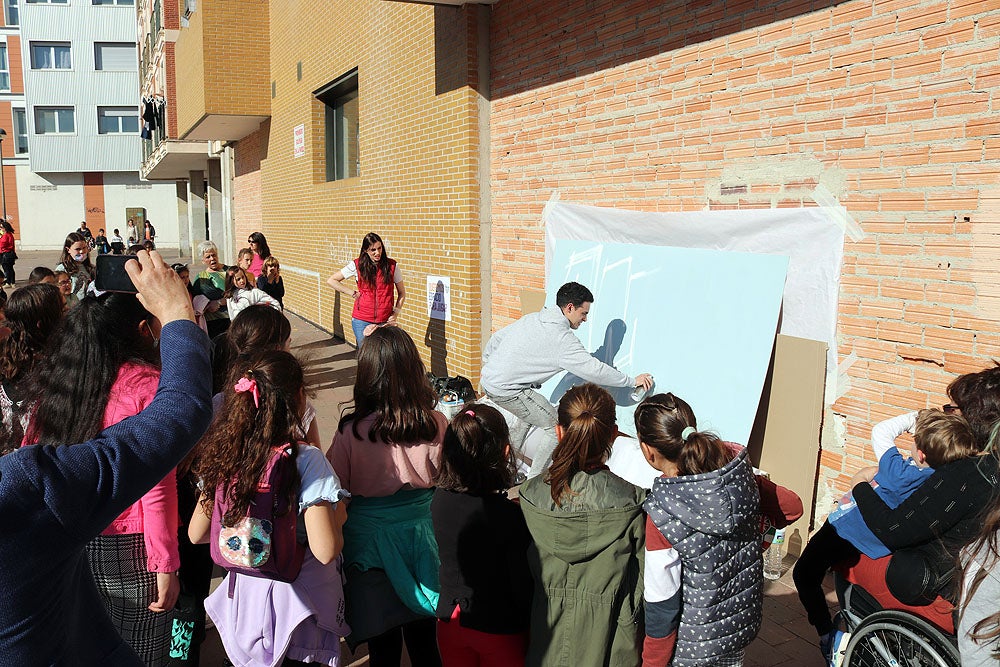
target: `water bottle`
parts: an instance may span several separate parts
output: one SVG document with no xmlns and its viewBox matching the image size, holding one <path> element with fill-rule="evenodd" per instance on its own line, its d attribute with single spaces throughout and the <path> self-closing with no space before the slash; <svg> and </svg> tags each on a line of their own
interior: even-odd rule
<svg viewBox="0 0 1000 667">
<path fill-rule="evenodd" d="M 764 554 L 763 561 L 763 571 L 764 577 L 771 580 L 775 580 L 779 579 L 782 573 L 782 569 L 785 547 L 785 530 L 779 527 L 775 532 L 772 542 Z"/>
</svg>

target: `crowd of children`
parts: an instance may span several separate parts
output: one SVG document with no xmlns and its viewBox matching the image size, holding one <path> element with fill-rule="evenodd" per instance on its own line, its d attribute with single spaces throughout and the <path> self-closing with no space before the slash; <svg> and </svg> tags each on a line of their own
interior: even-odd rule
<svg viewBox="0 0 1000 667">
<path fill-rule="evenodd" d="M 121 513 L 86 548 L 87 564 L 115 630 L 147 666 L 197 658 L 207 611 L 234 665 L 346 665 L 340 645 L 367 646 L 372 667 L 400 664 L 404 644 L 413 666 L 609 665 L 740 665 L 763 620 L 762 526 L 786 526 L 803 513 L 797 496 L 754 473 L 746 449 L 699 428 L 692 407 L 671 392 L 648 396 L 635 407 L 634 426 L 642 456 L 660 474 L 648 490 L 627 482 L 605 465 L 619 433 L 614 397 L 590 382 L 568 389 L 556 408 L 556 445 L 549 468 L 519 485 L 508 423 L 490 403 L 467 403 L 450 421 L 440 412 L 415 343 L 402 328 L 365 321 L 352 399 L 324 456 L 302 364 L 289 352 L 291 327 L 280 309 L 280 271 L 262 234 L 254 233 L 238 267 L 223 267 L 211 241 L 198 247 L 206 268 L 190 284 L 186 265 L 172 267 L 187 283 L 194 310 L 214 340 L 214 420 L 187 459 Z M 878 466 L 859 471 L 854 486 L 805 548 L 794 570 L 795 583 L 826 658 L 834 665 L 844 640 L 827 607 L 821 583 L 828 569 L 863 558 L 884 559 L 891 592 L 909 604 L 922 604 L 942 595 L 959 605 L 961 643 L 975 665 L 993 664 L 1000 641 L 1000 617 L 995 610 L 1000 520 L 994 440 L 1000 427 L 1000 367 L 960 377 L 947 390 L 953 404 L 888 420 L 874 427 L 873 445 Z M 132 294 L 95 293 L 87 240 L 76 232 L 68 236 L 57 271 L 38 269 L 6 302 L 7 337 L 0 342 L 0 405 L 4 454 L 33 445 L 78 443 L 146 409 L 159 387 L 159 323 Z M 209 595 L 212 562 L 226 570 L 222 583 Z M 906 430 L 915 435 L 907 458 L 894 442 Z M 184 605 L 192 621 L 180 622 L 174 609 Z M 382 282 L 393 285 L 394 263 Z"/>
</svg>

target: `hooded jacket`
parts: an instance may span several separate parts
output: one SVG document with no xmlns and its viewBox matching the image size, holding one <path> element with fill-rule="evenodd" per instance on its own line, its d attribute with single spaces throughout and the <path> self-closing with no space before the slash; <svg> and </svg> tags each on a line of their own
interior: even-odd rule
<svg viewBox="0 0 1000 667">
<path fill-rule="evenodd" d="M 530 387 L 540 386 L 558 373 L 566 370 L 584 380 L 608 387 L 631 387 L 635 385 L 635 379 L 595 358 L 584 346 L 571 327 L 566 317 L 557 306 L 549 306 L 538 312 L 529 314 L 493 334 L 484 350 L 481 377 L 482 388 L 491 396 L 508 397 Z"/>
<path fill-rule="evenodd" d="M 643 506 L 654 524 L 681 556 L 682 605 L 673 665 L 677 667 L 712 665 L 722 656 L 743 650 L 756 636 L 761 624 L 763 589 L 759 499 L 758 488 L 744 448 L 730 462 L 718 470 L 708 473 L 670 478 L 657 478 Z"/>
<path fill-rule="evenodd" d="M 552 667 L 630 666 L 639 664 L 641 643 L 644 635 L 642 594 L 643 552 L 644 540 L 642 502 L 644 491 L 603 468 L 595 471 L 575 473 L 569 484 L 575 495 L 568 496 L 562 507 L 557 507 L 542 476 L 529 479 L 520 488 L 521 507 L 534 542 L 528 552 L 528 561 L 535 583 L 532 605 L 530 640 L 526 665 Z"/>
</svg>

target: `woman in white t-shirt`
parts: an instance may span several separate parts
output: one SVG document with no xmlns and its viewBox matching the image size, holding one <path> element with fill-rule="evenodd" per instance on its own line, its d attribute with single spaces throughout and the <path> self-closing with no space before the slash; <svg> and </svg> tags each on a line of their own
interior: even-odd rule
<svg viewBox="0 0 1000 667">
<path fill-rule="evenodd" d="M 405 299 L 402 271 L 396 261 L 389 258 L 385 251 L 383 241 L 378 234 L 371 232 L 364 237 L 359 256 L 331 276 L 327 282 L 334 289 L 353 298 L 352 326 L 359 350 L 364 339 L 366 328 L 370 326 L 395 325 Z M 356 285 L 355 289 L 345 286 L 342 282 L 355 277 Z"/>
</svg>

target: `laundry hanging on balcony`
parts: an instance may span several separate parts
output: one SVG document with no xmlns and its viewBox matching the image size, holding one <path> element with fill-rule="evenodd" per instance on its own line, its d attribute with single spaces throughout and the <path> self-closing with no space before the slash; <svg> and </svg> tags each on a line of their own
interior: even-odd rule
<svg viewBox="0 0 1000 667">
<path fill-rule="evenodd" d="M 154 131 L 164 125 L 165 121 L 164 115 L 165 111 L 165 103 L 162 97 L 154 96 L 146 96 L 142 98 L 140 110 L 140 117 L 143 122 L 142 128 L 140 132 L 140 137 L 151 141 L 154 137 Z"/>
</svg>

